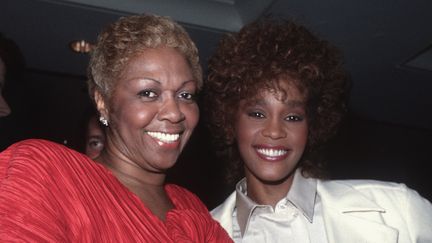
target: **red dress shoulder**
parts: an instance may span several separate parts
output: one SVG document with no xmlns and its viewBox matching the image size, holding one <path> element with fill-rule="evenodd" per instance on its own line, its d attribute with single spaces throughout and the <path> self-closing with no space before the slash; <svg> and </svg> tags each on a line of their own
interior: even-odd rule
<svg viewBox="0 0 432 243">
<path fill-rule="evenodd" d="M 58 144 L 44 140 L 33 139 L 20 142 L 13 145 L 0 154 L 0 242 L 231 242 L 230 238 L 218 223 L 212 219 L 205 206 L 194 194 L 183 188 L 175 185 L 167 185 L 165 189 L 176 208 L 167 212 L 166 221 L 159 220 L 137 197 L 118 181 L 109 170 L 84 155 Z"/>
</svg>

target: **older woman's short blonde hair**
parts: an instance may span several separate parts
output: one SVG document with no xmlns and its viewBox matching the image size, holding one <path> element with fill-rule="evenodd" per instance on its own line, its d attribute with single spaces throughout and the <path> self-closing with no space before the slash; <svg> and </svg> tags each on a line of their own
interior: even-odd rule
<svg viewBox="0 0 432 243">
<path fill-rule="evenodd" d="M 114 23 L 109 25 L 100 33 L 95 47 L 91 54 L 90 62 L 88 70 L 88 86 L 90 94 L 93 97 L 95 89 L 106 99 L 110 99 L 112 93 L 116 85 L 117 80 L 131 58 L 143 51 L 150 48 L 165 47 L 169 47 L 174 48 L 184 55 L 190 66 L 199 89 L 202 85 L 202 70 L 199 61 L 198 50 L 188 34 L 183 27 L 168 17 L 153 15 L 136 15 L 132 16 L 122 17 Z"/>
</svg>

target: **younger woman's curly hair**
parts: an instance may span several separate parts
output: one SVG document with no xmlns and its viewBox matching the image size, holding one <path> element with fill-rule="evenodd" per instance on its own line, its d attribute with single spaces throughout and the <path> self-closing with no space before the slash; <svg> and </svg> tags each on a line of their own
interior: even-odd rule
<svg viewBox="0 0 432 243">
<path fill-rule="evenodd" d="M 315 177 L 322 177 L 323 171 L 319 161 L 314 158 L 315 153 L 320 145 L 334 135 L 346 109 L 348 85 L 347 75 L 342 66 L 342 60 L 338 50 L 325 41 L 318 38 L 305 28 L 289 20 L 264 18 L 244 26 L 238 33 L 226 35 L 221 41 L 215 53 L 210 59 L 208 69 L 208 77 L 204 90 L 204 98 L 207 117 L 210 130 L 213 135 L 216 147 L 220 154 L 227 157 L 229 164 L 227 180 L 232 183 L 243 176 L 243 164 L 238 153 L 234 135 L 235 114 L 241 100 L 254 98 L 262 89 L 281 90 L 279 81 L 291 82 L 288 85 L 294 85 L 305 97 L 309 131 L 307 147 L 299 164 L 305 174 Z"/>
<path fill-rule="evenodd" d="M 109 25 L 99 34 L 97 42 L 94 49 L 91 54 L 90 63 L 88 69 L 88 84 L 90 95 L 92 98 L 95 90 L 99 91 L 105 99 L 109 100 L 123 69 L 124 70 L 130 59 L 140 54 L 147 49 L 162 47 L 169 47 L 177 49 L 184 56 L 191 68 L 195 80 L 199 89 L 202 85 L 202 72 L 199 60 L 198 51 L 193 41 L 183 27 L 168 17 L 153 15 L 148 15 L 135 15 L 122 17 L 117 21 Z"/>
</svg>

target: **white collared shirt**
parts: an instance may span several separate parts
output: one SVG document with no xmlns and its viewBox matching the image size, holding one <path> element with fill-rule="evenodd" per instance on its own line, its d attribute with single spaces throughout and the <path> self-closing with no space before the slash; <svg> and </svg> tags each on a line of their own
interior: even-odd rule
<svg viewBox="0 0 432 243">
<path fill-rule="evenodd" d="M 301 243 L 305 242 L 312 243 L 326 243 L 327 239 L 323 220 L 321 202 L 319 197 L 316 192 L 316 179 L 308 178 L 304 178 L 298 169 L 295 174 L 292 186 L 287 196 L 279 201 L 274 208 L 269 205 L 258 205 L 246 195 L 246 179 L 241 180 L 236 187 L 237 200 L 235 209 L 233 213 L 233 238 L 235 242 L 292 242 Z"/>
</svg>

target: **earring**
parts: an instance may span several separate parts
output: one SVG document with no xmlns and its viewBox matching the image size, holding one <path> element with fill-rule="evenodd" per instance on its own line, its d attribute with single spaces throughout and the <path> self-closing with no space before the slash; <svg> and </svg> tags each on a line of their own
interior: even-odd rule
<svg viewBox="0 0 432 243">
<path fill-rule="evenodd" d="M 99 120 L 104 126 L 108 126 L 108 120 L 102 116 L 101 117 L 100 115 Z"/>
</svg>

